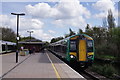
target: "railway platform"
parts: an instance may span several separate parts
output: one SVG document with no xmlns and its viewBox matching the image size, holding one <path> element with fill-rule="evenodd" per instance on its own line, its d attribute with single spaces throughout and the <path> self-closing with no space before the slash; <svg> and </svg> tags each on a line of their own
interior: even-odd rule
<svg viewBox="0 0 120 80">
<path fill-rule="evenodd" d="M 5 75 L 10 71 L 16 67 L 23 61 L 29 57 L 30 57 L 30 55 L 24 56 L 19 56 L 19 60 L 18 58 L 19 62 L 20 63 L 16 63 L 15 59 L 16 61 L 16 53 L 14 52 L 12 53 L 11 53 L 0 55 L 0 60 L 1 60 L 0 64 L 1 62 L 0 69 L 2 73 L 1 72 L 0 76 L 4 76 Z"/>
<path fill-rule="evenodd" d="M 8 78 L 20 78 L 18 79 L 23 78 L 30 78 L 28 79 L 32 78 L 33 80 L 35 79 L 46 78 L 53 79 L 51 78 L 59 79 L 59 80 L 63 78 L 72 79 L 82 80 L 86 80 L 86 79 L 70 67 L 66 64 L 51 53 L 49 51 L 45 51 L 45 53 L 35 53 L 35 56 L 34 54 L 25 56 L 19 56 L 19 63 L 16 64 L 14 60 L 15 60 L 15 54 L 4 55 L 3 57 L 5 57 L 2 62 L 3 64 L 3 74 L 4 76 L 2 77 L 3 79 L 4 80 Z"/>
</svg>

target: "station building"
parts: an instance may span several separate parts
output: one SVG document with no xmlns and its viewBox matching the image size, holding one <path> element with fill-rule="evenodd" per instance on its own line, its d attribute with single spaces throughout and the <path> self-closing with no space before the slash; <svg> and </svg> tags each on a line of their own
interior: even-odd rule
<svg viewBox="0 0 120 80">
<path fill-rule="evenodd" d="M 40 51 L 45 44 L 45 42 L 37 42 L 33 41 L 35 42 L 29 41 L 25 42 L 27 41 L 22 41 L 18 43 L 20 44 L 18 45 L 23 46 L 24 49 L 33 49 L 34 47 L 35 51 L 36 52 L 40 52 Z"/>
</svg>

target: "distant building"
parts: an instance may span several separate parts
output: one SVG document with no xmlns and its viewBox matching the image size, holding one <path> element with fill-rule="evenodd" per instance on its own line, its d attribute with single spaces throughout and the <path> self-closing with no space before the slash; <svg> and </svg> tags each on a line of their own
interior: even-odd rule
<svg viewBox="0 0 120 80">
<path fill-rule="evenodd" d="M 35 51 L 36 52 L 40 52 L 41 48 L 45 45 L 45 42 L 21 42 L 23 41 L 20 42 L 18 43 L 24 47 L 24 49 L 33 49 L 34 47 Z"/>
<path fill-rule="evenodd" d="M 42 42 L 42 40 L 36 39 L 30 39 L 32 40 L 28 39 L 23 41 L 26 42 Z"/>
</svg>

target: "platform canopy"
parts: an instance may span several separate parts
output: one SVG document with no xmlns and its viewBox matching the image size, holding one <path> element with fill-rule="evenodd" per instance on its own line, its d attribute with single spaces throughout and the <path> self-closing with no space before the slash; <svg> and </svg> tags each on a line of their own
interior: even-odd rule
<svg viewBox="0 0 120 80">
<path fill-rule="evenodd" d="M 22 41 L 17 43 L 21 44 L 45 44 L 45 42 L 24 42 L 23 43 Z"/>
<path fill-rule="evenodd" d="M 3 45 L 7 44 L 8 45 L 16 45 L 16 43 L 7 41 L 0 40 L 0 43 Z"/>
</svg>

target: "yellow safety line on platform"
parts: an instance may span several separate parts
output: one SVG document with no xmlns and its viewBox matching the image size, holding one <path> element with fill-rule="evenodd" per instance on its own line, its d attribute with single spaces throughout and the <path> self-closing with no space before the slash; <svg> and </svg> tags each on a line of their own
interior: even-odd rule
<svg viewBox="0 0 120 80">
<path fill-rule="evenodd" d="M 47 53 L 46 53 L 48 57 L 48 58 L 50 61 L 55 72 L 58 79 L 59 80 L 60 80 L 60 76 L 56 68 L 55 67 L 55 66 Z"/>
</svg>

